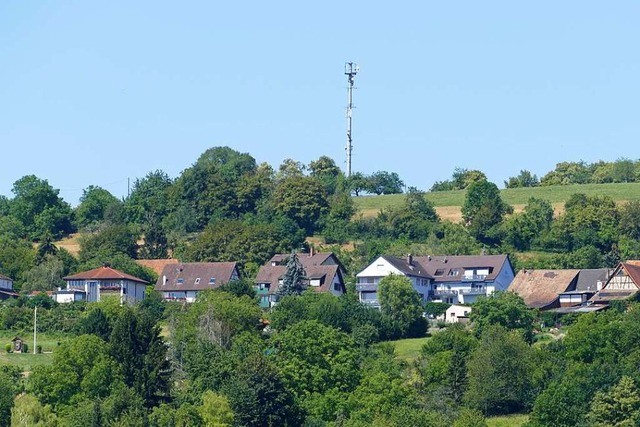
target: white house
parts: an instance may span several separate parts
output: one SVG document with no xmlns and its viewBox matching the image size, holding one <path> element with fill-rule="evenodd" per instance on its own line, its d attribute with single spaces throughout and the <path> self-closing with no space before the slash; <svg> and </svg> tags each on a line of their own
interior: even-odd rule
<svg viewBox="0 0 640 427">
<path fill-rule="evenodd" d="M 469 304 L 475 302 L 479 296 L 486 296 L 500 290 L 506 290 L 514 277 L 513 268 L 507 255 L 455 256 L 415 256 L 409 255 L 405 258 L 382 255 L 362 271 L 356 275 L 357 281 L 356 288 L 360 301 L 379 308 L 377 288 L 381 279 L 391 274 L 406 276 L 411 282 L 413 287 L 421 296 L 424 301 L 444 302 L 451 304 Z"/>
<path fill-rule="evenodd" d="M 96 302 L 101 300 L 106 297 L 111 297 L 118 298 L 121 303 L 135 303 L 144 299 L 147 282 L 139 278 L 135 277 L 114 269 L 106 265 L 105 266 L 65 277 L 63 279 L 67 284 L 66 291 L 77 291 L 84 292 L 84 299 L 89 302 Z M 67 302 L 71 297 L 59 297 Z M 75 297 L 80 294 L 74 293 L 73 301 Z"/>
<path fill-rule="evenodd" d="M 438 320 L 443 320 L 448 323 L 465 323 L 469 321 L 469 315 L 472 309 L 468 306 L 453 304 L 446 310 L 445 314 L 438 318 Z"/>
</svg>

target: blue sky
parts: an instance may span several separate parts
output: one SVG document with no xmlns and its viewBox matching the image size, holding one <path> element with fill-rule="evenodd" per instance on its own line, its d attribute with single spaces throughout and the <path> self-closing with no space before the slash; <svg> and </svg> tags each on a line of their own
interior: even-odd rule
<svg viewBox="0 0 640 427">
<path fill-rule="evenodd" d="M 306 163 L 326 154 L 344 168 L 346 85 L 344 61 L 356 61 L 360 66 L 355 93 L 353 170 L 369 173 L 379 170 L 397 171 L 407 184 L 426 190 L 437 180 L 448 179 L 456 166 L 483 170 L 497 185 L 525 168 L 541 176 L 561 161 L 638 159 L 640 66 L 638 51 L 640 2 L 558 1 L 517 2 L 511 1 L 392 2 L 346 1 L 302 2 L 122 1 L 0 1 L 0 194 L 11 197 L 12 182 L 29 173 L 47 179 L 74 206 L 87 185 L 100 185 L 119 197 L 127 194 L 127 182 L 158 168 L 175 177 L 209 147 L 227 145 L 276 167 L 287 157 Z"/>
</svg>

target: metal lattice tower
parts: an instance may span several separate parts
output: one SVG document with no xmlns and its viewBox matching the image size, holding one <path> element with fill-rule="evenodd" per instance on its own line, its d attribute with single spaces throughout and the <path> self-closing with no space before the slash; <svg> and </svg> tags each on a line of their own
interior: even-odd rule
<svg viewBox="0 0 640 427">
<path fill-rule="evenodd" d="M 347 134 L 346 157 L 346 175 L 348 178 L 351 174 L 352 168 L 352 120 L 353 98 L 354 79 L 360 68 L 353 62 L 349 62 L 345 64 L 345 74 L 348 78 L 348 94 L 347 117 Z"/>
</svg>

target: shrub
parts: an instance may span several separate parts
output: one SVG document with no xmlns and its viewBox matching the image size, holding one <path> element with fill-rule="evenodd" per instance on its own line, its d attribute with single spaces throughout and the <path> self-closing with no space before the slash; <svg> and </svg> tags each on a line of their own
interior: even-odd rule
<svg viewBox="0 0 640 427">
<path fill-rule="evenodd" d="M 29 352 L 29 348 L 28 344 L 24 343 L 23 343 L 21 352 L 23 353 L 27 353 Z"/>
<path fill-rule="evenodd" d="M 42 345 L 38 344 L 36 347 L 36 350 L 37 354 L 42 354 Z"/>
<path fill-rule="evenodd" d="M 5 346 L 5 349 L 6 353 L 11 353 L 12 351 L 12 345 L 11 343 L 7 343 Z"/>
</svg>

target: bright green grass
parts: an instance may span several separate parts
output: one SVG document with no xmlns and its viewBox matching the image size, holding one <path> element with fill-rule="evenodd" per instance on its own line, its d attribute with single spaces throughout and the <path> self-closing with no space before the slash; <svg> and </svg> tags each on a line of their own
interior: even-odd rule
<svg viewBox="0 0 640 427">
<path fill-rule="evenodd" d="M 583 193 L 590 196 L 597 195 L 607 195 L 616 201 L 640 200 L 640 183 L 617 183 L 613 184 L 591 184 L 526 188 L 505 189 L 501 190 L 501 196 L 506 203 L 513 205 L 525 205 L 531 197 L 547 200 L 552 203 L 563 203 L 574 193 Z M 404 194 L 367 196 L 354 197 L 356 207 L 360 210 L 377 210 L 387 207 L 396 207 L 402 205 L 404 198 Z M 465 195 L 465 190 L 437 192 L 426 193 L 426 197 L 437 207 L 454 206 L 463 206 Z"/>
<path fill-rule="evenodd" d="M 62 343 L 69 338 L 64 337 L 54 336 L 39 333 L 37 343 L 42 346 L 43 354 L 33 354 L 33 335 L 21 335 L 21 338 L 26 341 L 29 347 L 29 354 L 19 353 L 6 353 L 5 348 L 5 344 L 10 343 L 15 335 L 4 332 L 0 333 L 0 365 L 14 365 L 19 367 L 24 371 L 30 371 L 33 367 L 41 365 L 47 365 L 52 363 L 52 356 L 58 347 L 58 343 Z"/>
<path fill-rule="evenodd" d="M 519 427 L 525 424 L 528 420 L 528 415 L 523 415 L 520 414 L 516 415 L 503 416 L 495 417 L 490 417 L 486 419 L 488 427 Z"/>
<path fill-rule="evenodd" d="M 398 359 L 403 360 L 409 362 L 414 360 L 418 357 L 423 346 L 429 338 L 425 337 L 423 338 L 405 339 L 393 341 L 388 342 L 394 346 L 395 353 Z"/>
</svg>

